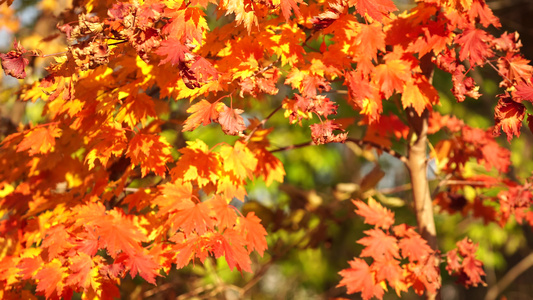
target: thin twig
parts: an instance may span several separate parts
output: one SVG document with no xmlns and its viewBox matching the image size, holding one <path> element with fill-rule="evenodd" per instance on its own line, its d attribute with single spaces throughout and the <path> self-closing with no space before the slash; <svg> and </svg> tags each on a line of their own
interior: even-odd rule
<svg viewBox="0 0 533 300">
<path fill-rule="evenodd" d="M 519 276 L 527 270 L 533 266 L 533 253 L 531 253 L 523 259 L 516 265 L 507 272 L 500 281 L 495 284 L 494 286 L 490 287 L 485 297 L 485 300 L 492 300 L 496 299 L 499 294 L 504 290 Z"/>
<path fill-rule="evenodd" d="M 394 157 L 405 163 L 407 162 L 407 158 L 401 154 L 391 149 L 370 141 L 363 140 L 352 138 L 347 138 L 346 141 L 351 142 L 361 147 L 366 146 L 370 146 L 378 150 L 385 152 Z M 279 152 L 289 150 L 300 148 L 308 146 L 315 145 L 313 141 L 287 146 L 272 150 L 269 151 L 272 153 Z"/>
<path fill-rule="evenodd" d="M 245 141 L 246 142 L 248 142 L 255 132 L 262 126 L 278 111 L 283 107 L 280 105 L 265 118 L 253 128 L 251 132 L 246 136 Z"/>
<path fill-rule="evenodd" d="M 279 152 L 289 150 L 300 148 L 312 145 L 315 145 L 313 141 L 309 141 L 309 142 L 302 143 L 300 144 L 296 144 L 284 147 L 278 148 L 279 149 L 270 150 L 271 153 Z"/>
<path fill-rule="evenodd" d="M 405 163 L 407 162 L 407 158 L 401 154 L 392 149 L 383 146 L 374 142 L 363 140 L 352 138 L 347 138 L 346 141 L 349 141 L 361 147 L 366 146 L 370 146 L 376 149 L 384 152 L 396 158 Z"/>
</svg>

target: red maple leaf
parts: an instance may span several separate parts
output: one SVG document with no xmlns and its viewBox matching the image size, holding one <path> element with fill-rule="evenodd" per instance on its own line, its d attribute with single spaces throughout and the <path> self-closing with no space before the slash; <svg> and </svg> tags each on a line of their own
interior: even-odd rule
<svg viewBox="0 0 533 300">
<path fill-rule="evenodd" d="M 365 218 L 365 223 L 368 224 L 377 226 L 378 228 L 389 229 L 392 224 L 394 224 L 394 213 L 387 209 L 382 206 L 372 198 L 369 198 L 368 205 L 363 202 L 359 200 L 351 200 L 357 208 L 355 211 L 357 214 Z"/>
<path fill-rule="evenodd" d="M 218 121 L 221 125 L 222 129 L 226 134 L 231 135 L 239 135 L 242 131 L 246 129 L 246 127 L 244 123 L 244 119 L 240 116 L 244 111 L 240 109 L 233 109 L 225 105 L 223 106 L 224 110 L 219 113 L 219 117 Z"/>
<path fill-rule="evenodd" d="M 291 10 L 294 10 L 295 15 L 299 17 L 301 16 L 301 14 L 299 8 L 297 4 L 302 2 L 302 0 L 281 0 L 280 2 L 280 6 L 282 13 L 282 14 L 287 22 L 290 18 L 291 14 Z"/>
<path fill-rule="evenodd" d="M 464 60 L 468 59 L 472 65 L 482 65 L 485 63 L 486 59 L 493 56 L 493 52 L 487 42 L 491 40 L 494 37 L 490 37 L 486 31 L 472 27 L 467 29 L 461 34 L 456 37 L 456 43 L 461 46 L 459 54 L 459 58 L 464 61 Z"/>
<path fill-rule="evenodd" d="M 138 252 L 130 255 L 123 253 L 120 254 L 115 261 L 115 264 L 120 263 L 124 264 L 126 268 L 126 273 L 128 269 L 132 279 L 138 274 L 148 282 L 156 285 L 155 278 L 158 276 L 160 276 L 158 271 L 160 267 L 158 263 L 154 259 L 151 255 L 146 254 L 142 252 Z"/>
<path fill-rule="evenodd" d="M 217 258 L 224 256 L 231 271 L 236 267 L 239 271 L 243 270 L 252 273 L 251 265 L 251 261 L 248 252 L 245 248 L 246 242 L 240 233 L 232 229 L 226 229 L 223 234 L 216 235 L 212 242 L 214 255 Z"/>
<path fill-rule="evenodd" d="M 447 255 L 447 261 L 449 265 L 446 268 L 450 274 L 453 274 L 459 276 L 458 281 L 468 287 L 471 286 L 478 286 L 478 284 L 486 285 L 485 284 L 481 277 L 486 275 L 485 274 L 482 267 L 483 266 L 482 262 L 475 258 L 475 253 L 477 249 L 478 245 L 474 243 L 465 237 L 464 239 L 456 243 L 457 249 L 450 251 Z M 462 259 L 457 254 L 461 255 Z"/>
<path fill-rule="evenodd" d="M 499 28 L 501 25 L 499 19 L 494 15 L 492 11 L 489 7 L 484 1 L 480 0 L 474 0 L 468 12 L 470 18 L 474 19 L 479 18 L 479 22 L 485 27 L 489 27 L 489 25 L 493 25 L 495 27 Z"/>
<path fill-rule="evenodd" d="M 361 16 L 365 16 L 365 14 L 378 21 L 381 21 L 384 16 L 388 16 L 389 12 L 398 10 L 393 1 L 389 0 L 350 0 L 349 3 L 350 6 L 355 6 L 357 11 Z"/>
<path fill-rule="evenodd" d="M 338 124 L 331 120 L 327 120 L 324 122 L 310 125 L 311 131 L 311 136 L 314 143 L 318 145 L 322 144 L 331 143 L 344 143 L 347 137 L 347 133 L 342 133 L 336 134 L 332 132 L 335 130 L 339 130 L 344 131 Z"/>
<path fill-rule="evenodd" d="M 15 40 L 13 44 L 14 50 L 10 51 L 6 54 L 0 53 L 1 64 L 4 71 L 6 75 L 12 76 L 18 79 L 22 79 L 26 77 L 25 67 L 29 64 L 29 60 L 23 56 L 27 51 L 23 48 L 21 44 Z"/>
<path fill-rule="evenodd" d="M 361 292 L 363 300 L 368 300 L 375 297 L 382 299 L 384 291 L 381 285 L 375 282 L 374 275 L 369 266 L 363 259 L 355 258 L 349 262 L 350 268 L 338 272 L 343 278 L 337 287 L 346 286 L 348 294 L 351 294 Z"/>
<path fill-rule="evenodd" d="M 500 95 L 500 100 L 499 98 L 498 104 L 495 109 L 495 123 L 494 134 L 499 135 L 501 129 L 506 133 L 508 141 L 510 142 L 515 134 L 518 138 L 520 135 L 520 130 L 525 113 L 526 109 L 522 103 L 515 102 L 510 96 L 506 95 Z"/>
<path fill-rule="evenodd" d="M 513 93 L 513 94 L 517 100 L 527 100 L 533 102 L 533 85 L 531 84 L 531 80 L 533 80 L 533 78 L 531 78 L 527 81 L 522 80 L 516 85 L 516 89 Z"/>
<path fill-rule="evenodd" d="M 161 46 L 154 52 L 161 56 L 168 56 L 158 64 L 161 65 L 166 63 L 170 61 L 172 65 L 176 65 L 182 62 L 186 62 L 186 54 L 189 53 L 189 48 L 181 43 L 178 39 L 170 39 L 169 40 L 165 40 L 161 42 Z"/>
</svg>

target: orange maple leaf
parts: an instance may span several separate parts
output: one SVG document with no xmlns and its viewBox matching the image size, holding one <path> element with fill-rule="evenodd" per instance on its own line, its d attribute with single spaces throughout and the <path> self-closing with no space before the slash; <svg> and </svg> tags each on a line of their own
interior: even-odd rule
<svg viewBox="0 0 533 300">
<path fill-rule="evenodd" d="M 339 272 L 339 273 L 343 278 L 337 286 L 337 287 L 346 286 L 348 294 L 351 294 L 361 292 L 363 300 L 368 300 L 374 297 L 382 300 L 384 293 L 384 291 L 381 285 L 375 282 L 374 278 L 375 278 L 374 272 L 372 272 L 368 264 L 363 259 L 355 258 L 349 262 L 351 268 L 345 269 Z"/>
<path fill-rule="evenodd" d="M 374 225 L 385 230 L 389 229 L 392 224 L 394 224 L 394 213 L 387 209 L 382 206 L 372 198 L 368 198 L 368 205 L 363 202 L 359 200 L 352 200 L 358 209 L 354 211 L 359 215 L 365 218 L 365 223 L 367 224 Z"/>
<path fill-rule="evenodd" d="M 17 152 L 24 151 L 30 149 L 27 153 L 31 156 L 39 153 L 44 154 L 52 151 L 55 145 L 55 139 L 61 136 L 62 130 L 54 126 L 50 126 L 46 127 L 42 126 L 43 127 L 38 127 L 31 130 L 25 135 L 23 140 L 17 147 Z"/>
</svg>

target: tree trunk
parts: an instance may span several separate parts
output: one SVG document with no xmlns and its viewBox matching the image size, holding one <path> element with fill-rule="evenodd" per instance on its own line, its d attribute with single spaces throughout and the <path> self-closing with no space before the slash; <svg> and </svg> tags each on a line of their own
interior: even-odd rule
<svg viewBox="0 0 533 300">
<path fill-rule="evenodd" d="M 435 265 L 438 267 L 440 263 L 435 223 L 434 218 L 432 202 L 427 175 L 427 135 L 429 112 L 426 108 L 420 117 L 413 107 L 406 108 L 407 118 L 410 128 L 407 164 L 412 185 L 413 198 L 419 231 L 422 237 L 427 241 L 429 246 L 436 252 L 435 259 Z M 433 69 L 433 65 L 429 54 L 421 58 L 421 66 L 424 74 L 430 82 L 432 81 Z M 438 291 L 434 294 L 430 293 L 426 293 L 427 299 L 440 299 L 440 292 Z"/>
</svg>

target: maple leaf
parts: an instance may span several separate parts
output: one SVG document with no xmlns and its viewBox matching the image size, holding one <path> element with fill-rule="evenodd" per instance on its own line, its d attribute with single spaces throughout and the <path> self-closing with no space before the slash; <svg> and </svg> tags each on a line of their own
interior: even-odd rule
<svg viewBox="0 0 533 300">
<path fill-rule="evenodd" d="M 372 262 L 371 269 L 376 273 L 376 281 L 379 282 L 386 280 L 390 283 L 388 284 L 395 289 L 398 295 L 403 291 L 407 291 L 408 287 L 403 281 L 404 280 L 403 276 L 404 270 L 400 266 L 400 261 L 393 259 L 383 259 Z"/>
<path fill-rule="evenodd" d="M 473 28 L 469 28 L 461 34 L 456 37 L 456 43 L 461 46 L 459 54 L 459 58 L 464 61 L 467 57 L 472 65 L 483 65 L 485 62 L 485 60 L 493 56 L 493 52 L 490 47 L 486 42 L 492 39 L 484 30 Z"/>
<path fill-rule="evenodd" d="M 224 104 L 219 102 L 211 103 L 205 100 L 202 100 L 187 109 L 187 112 L 193 114 L 185 120 L 184 125 L 182 131 L 191 131 L 197 128 L 201 123 L 204 127 L 214 121 L 218 120 L 221 109 L 226 107 Z"/>
<path fill-rule="evenodd" d="M 459 282 L 467 286 L 473 286 L 477 287 L 480 284 L 485 285 L 485 284 L 481 277 L 485 275 L 482 267 L 483 263 L 475 258 L 475 253 L 478 246 L 465 237 L 464 239 L 456 243 L 457 249 L 452 250 L 447 255 L 447 260 L 449 264 L 446 268 L 450 274 L 454 274 L 459 276 Z M 462 260 L 458 257 L 457 252 L 462 256 Z"/>
<path fill-rule="evenodd" d="M 418 295 L 422 295 L 426 289 L 430 293 L 435 293 L 439 289 L 441 285 L 439 280 L 440 276 L 438 267 L 435 264 L 435 260 L 433 256 L 430 256 L 423 260 L 416 263 L 410 263 L 405 266 L 406 274 L 405 279 L 408 284 L 412 285 L 414 290 Z"/>
<path fill-rule="evenodd" d="M 213 252 L 217 258 L 224 256 L 231 271 L 236 267 L 239 271 L 243 270 L 252 273 L 251 265 L 251 261 L 248 253 L 245 248 L 246 243 L 241 234 L 235 230 L 227 228 L 223 234 L 217 234 L 214 238 L 212 243 L 213 247 Z"/>
<path fill-rule="evenodd" d="M 245 234 L 245 238 L 248 243 L 248 252 L 250 253 L 255 249 L 262 257 L 264 252 L 267 248 L 267 242 L 265 238 L 267 235 L 265 228 L 261 224 L 261 220 L 256 216 L 254 212 L 250 212 L 243 218 L 239 218 L 239 230 Z"/>
<path fill-rule="evenodd" d="M 386 64 L 381 64 L 376 67 L 374 74 L 375 78 L 381 87 L 381 90 L 384 94 L 387 99 L 392 95 L 395 90 L 401 93 L 406 82 L 411 78 L 410 71 L 405 63 L 400 60 L 391 60 L 386 62 Z"/>
<path fill-rule="evenodd" d="M 394 258 L 399 259 L 399 249 L 396 237 L 390 235 L 386 233 L 380 229 L 371 229 L 364 232 L 367 236 L 360 239 L 356 242 L 365 246 L 361 253 L 361 257 L 371 257 L 376 260 L 390 260 Z"/>
<path fill-rule="evenodd" d="M 436 104 L 439 102 L 439 98 L 438 93 L 432 85 L 428 82 L 426 78 L 422 76 L 418 76 L 412 80 L 408 81 L 404 87 L 404 91 L 401 98 L 404 109 L 410 106 L 414 108 L 418 115 L 421 115 L 426 107 L 431 109 L 432 104 Z"/>
<path fill-rule="evenodd" d="M 69 285 L 73 285 L 82 287 L 86 291 L 91 288 L 96 291 L 100 288 L 101 284 L 99 281 L 100 276 L 98 268 L 96 268 L 92 256 L 82 252 L 78 253 L 74 256 L 68 257 L 71 264 L 69 268 L 72 273 L 67 277 L 66 284 Z"/>
<path fill-rule="evenodd" d="M 367 263 L 363 259 L 355 258 L 349 262 L 351 268 L 345 269 L 339 272 L 339 273 L 343 278 L 337 286 L 338 287 L 346 286 L 348 294 L 360 292 L 363 299 L 368 300 L 374 297 L 382 300 L 384 293 L 384 291 L 381 285 L 375 282 L 374 278 L 375 276 Z"/>
<path fill-rule="evenodd" d="M 385 33 L 383 32 L 382 25 L 378 23 L 373 23 L 371 24 L 359 24 L 359 32 L 354 40 L 354 44 L 358 46 L 357 51 L 361 57 L 360 61 L 367 61 L 376 60 L 378 50 L 385 51 Z M 361 1 L 369 1 L 367 0 L 358 0 Z M 384 0 L 387 1 L 391 0 Z"/>
<path fill-rule="evenodd" d="M 526 107 L 521 103 L 515 102 L 510 96 L 506 95 L 500 95 L 499 99 L 498 104 L 495 109 L 495 127 L 493 132 L 495 136 L 500 134 L 500 129 L 504 131 L 507 135 L 507 139 L 510 143 L 515 134 L 518 138 L 520 135 L 520 130 L 525 113 Z"/>
<path fill-rule="evenodd" d="M 223 107 L 224 110 L 219 113 L 219 117 L 218 121 L 220 124 L 225 134 L 232 135 L 239 135 L 242 131 L 246 129 L 246 127 L 244 123 L 244 119 L 240 116 L 244 111 L 240 109 L 233 109 L 225 105 Z"/>
<path fill-rule="evenodd" d="M 180 41 L 174 38 L 170 38 L 172 39 L 162 41 L 160 47 L 154 52 L 161 56 L 165 56 L 167 57 L 158 64 L 161 65 L 166 63 L 170 61 L 172 65 L 176 65 L 182 62 L 185 62 L 189 60 L 187 55 L 192 56 L 190 53 L 189 48 L 181 43 Z"/>
<path fill-rule="evenodd" d="M 513 94 L 517 99 L 518 100 L 527 100 L 533 102 L 533 86 L 531 83 L 531 78 L 527 81 L 521 81 L 516 85 L 516 89 L 513 93 Z"/>
<path fill-rule="evenodd" d="M 186 142 L 189 146 L 179 149 L 179 151 L 182 155 L 175 166 L 171 171 L 172 179 L 181 179 L 185 181 L 194 181 L 198 182 L 199 187 L 205 187 L 208 183 L 217 181 L 219 171 L 222 166 L 219 160 L 219 155 L 210 151 L 205 143 L 200 140 Z"/>
<path fill-rule="evenodd" d="M 40 255 L 35 255 L 37 256 L 29 257 L 25 257 L 20 260 L 18 265 L 17 266 L 18 269 L 20 269 L 20 273 L 23 275 L 22 278 L 23 280 L 27 280 L 33 277 L 37 272 L 44 264 L 44 263 Z"/>
<path fill-rule="evenodd" d="M 380 22 L 384 16 L 388 16 L 389 13 L 398 10 L 393 1 L 389 0 L 349 0 L 348 3 L 351 6 L 355 6 L 358 13 L 366 18 L 367 16 Z"/>
<path fill-rule="evenodd" d="M 434 252 L 427 243 L 428 242 L 415 232 L 415 234 L 411 234 L 411 236 L 400 239 L 398 245 L 401 251 L 402 257 L 407 258 L 412 262 L 424 260 L 430 255 Z"/>
<path fill-rule="evenodd" d="M 489 7 L 484 1 L 480 0 L 474 0 L 468 12 L 470 18 L 474 19 L 479 18 L 479 22 L 485 27 L 489 27 L 490 24 L 497 28 L 501 26 L 499 19 L 494 15 L 492 11 Z"/>
<path fill-rule="evenodd" d="M 257 160 L 257 165 L 254 174 L 257 176 L 261 176 L 265 182 L 267 186 L 271 185 L 273 181 L 283 182 L 285 174 L 286 174 L 284 169 L 283 164 L 280 160 L 269 151 L 262 147 L 253 150 L 254 155 Z"/>
<path fill-rule="evenodd" d="M 311 131 L 311 136 L 314 143 L 318 145 L 322 144 L 331 143 L 344 143 L 347 137 L 347 133 L 334 134 L 333 131 L 338 130 L 344 131 L 338 124 L 331 120 L 327 120 L 324 122 L 310 125 Z"/>
<path fill-rule="evenodd" d="M 25 67 L 29 64 L 29 60 L 23 56 L 27 51 L 23 48 L 21 44 L 15 40 L 13 44 L 14 50 L 10 51 L 6 54 L 0 53 L 1 64 L 4 71 L 6 75 L 12 76 L 18 79 L 24 79 L 26 76 Z"/>
<path fill-rule="evenodd" d="M 51 259 L 58 257 L 58 255 L 71 247 L 72 245 L 70 242 L 70 236 L 66 229 L 64 225 L 59 224 L 47 230 L 45 239 L 44 237 L 41 247 L 48 249 L 49 257 Z"/>
<path fill-rule="evenodd" d="M 62 266 L 60 259 L 55 258 L 49 263 L 45 264 L 42 268 L 34 277 L 34 279 L 38 280 L 37 287 L 37 292 L 43 292 L 47 298 L 51 298 L 55 293 L 58 297 L 62 294 L 64 286 L 63 279 L 67 272 L 67 268 Z"/>
<path fill-rule="evenodd" d="M 224 198 L 215 195 L 213 198 L 207 201 L 208 204 L 212 210 L 213 214 L 217 221 L 217 226 L 221 229 L 228 228 L 232 228 L 236 223 L 237 218 L 237 214 L 234 207 L 228 204 Z"/>
<path fill-rule="evenodd" d="M 192 184 L 189 182 L 184 182 L 179 179 L 172 183 L 167 183 L 163 185 L 159 186 L 162 195 L 159 196 L 154 199 L 154 203 L 160 207 L 158 214 L 161 215 L 165 214 L 174 210 L 178 210 L 182 208 L 182 201 L 191 201 L 193 196 L 192 189 Z"/>
<path fill-rule="evenodd" d="M 237 141 L 233 147 L 224 144 L 221 148 L 220 153 L 224 160 L 223 167 L 226 172 L 233 172 L 239 179 L 253 178 L 253 174 L 257 165 L 257 160 L 253 154 L 248 148 L 245 142 Z"/>
<path fill-rule="evenodd" d="M 130 158 L 133 165 L 140 164 L 142 176 L 144 177 L 151 171 L 158 175 L 165 177 L 166 169 L 166 163 L 172 159 L 170 152 L 171 147 L 165 139 L 164 137 L 158 135 L 137 133 L 130 141 L 126 155 Z"/>
<path fill-rule="evenodd" d="M 282 14 L 286 21 L 289 21 L 291 15 L 291 11 L 294 10 L 295 15 L 301 18 L 301 14 L 299 8 L 297 4 L 302 2 L 302 0 L 277 0 L 279 1 Z"/>
<path fill-rule="evenodd" d="M 137 94 L 139 95 L 131 96 L 127 97 L 116 116 L 116 121 L 121 122 L 125 121 L 131 128 L 135 127 L 139 122 L 144 126 L 148 117 L 156 117 L 155 107 L 154 102 L 151 97 L 145 94 Z"/>
<path fill-rule="evenodd" d="M 25 134 L 24 138 L 17 147 L 17 152 L 25 151 L 29 149 L 28 154 L 31 156 L 35 155 L 39 153 L 43 154 L 48 153 L 52 151 L 55 145 L 55 138 L 61 137 L 62 130 L 56 127 L 52 126 L 46 127 L 38 127 L 31 130 L 26 134 Z"/>
<path fill-rule="evenodd" d="M 175 205 L 179 210 L 171 215 L 169 218 L 169 221 L 174 229 L 181 228 L 185 234 L 189 234 L 194 231 L 201 235 L 205 233 L 208 230 L 213 229 L 214 223 L 210 216 L 208 204 L 202 202 L 198 203 L 194 203 L 190 200 L 187 201 L 181 201 L 179 205 Z"/>
<path fill-rule="evenodd" d="M 115 261 L 115 264 L 123 263 L 126 268 L 133 279 L 137 274 L 138 274 L 148 282 L 152 284 L 156 284 L 155 277 L 160 276 L 158 271 L 160 267 L 158 263 L 154 261 L 154 258 L 150 255 L 141 252 L 139 253 L 133 253 L 132 255 L 128 255 L 124 253 L 120 254 Z"/>
<path fill-rule="evenodd" d="M 524 58 L 520 55 L 514 55 L 510 53 L 505 57 L 501 57 L 498 61 L 498 65 L 499 69 L 503 76 L 506 76 L 509 80 L 519 82 L 530 78 L 533 72 L 533 66 L 529 65 L 530 61 Z"/>
<path fill-rule="evenodd" d="M 365 218 L 365 223 L 368 224 L 377 226 L 378 228 L 389 229 L 392 224 L 394 224 L 394 213 L 387 209 L 382 206 L 372 198 L 368 198 L 368 205 L 363 202 L 359 200 L 352 200 L 353 204 L 358 208 L 355 211 L 357 214 Z"/>
</svg>

